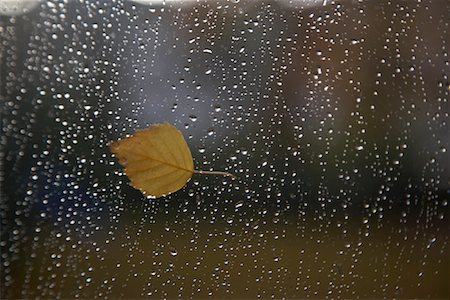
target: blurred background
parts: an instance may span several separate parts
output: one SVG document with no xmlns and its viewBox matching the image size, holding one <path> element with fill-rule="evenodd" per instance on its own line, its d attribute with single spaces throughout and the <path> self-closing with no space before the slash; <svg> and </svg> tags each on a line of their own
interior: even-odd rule
<svg viewBox="0 0 450 300">
<path fill-rule="evenodd" d="M 0 2 L 0 23 L 1 137 L 0 142 L 1 298 L 135 298 L 449 298 L 449 159 L 449 34 L 450 4 L 446 1 L 303 0 L 297 1 L 126 1 L 44 1 L 8 0 Z M 239 179 L 197 175 L 180 191 L 159 199 L 148 199 L 132 187 L 106 145 L 110 142 L 151 124 L 168 121 L 182 131 L 192 151 L 196 169 L 230 171 Z"/>
</svg>

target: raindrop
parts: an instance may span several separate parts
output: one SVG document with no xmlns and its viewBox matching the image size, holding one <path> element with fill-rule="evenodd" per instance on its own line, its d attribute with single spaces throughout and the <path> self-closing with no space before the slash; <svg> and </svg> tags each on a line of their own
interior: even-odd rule
<svg viewBox="0 0 450 300">
<path fill-rule="evenodd" d="M 170 255 L 173 256 L 177 256 L 178 254 L 177 250 L 175 248 L 171 247 L 170 250 Z"/>
</svg>

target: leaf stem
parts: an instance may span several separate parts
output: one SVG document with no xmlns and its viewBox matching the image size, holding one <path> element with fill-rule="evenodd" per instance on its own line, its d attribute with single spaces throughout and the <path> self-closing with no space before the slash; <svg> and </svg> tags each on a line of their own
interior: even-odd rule
<svg viewBox="0 0 450 300">
<path fill-rule="evenodd" d="M 202 174 L 219 175 L 228 176 L 232 178 L 232 179 L 236 179 L 237 178 L 236 176 L 232 174 L 227 172 L 217 171 L 210 171 L 198 170 L 194 170 L 193 173 L 198 174 Z"/>
</svg>

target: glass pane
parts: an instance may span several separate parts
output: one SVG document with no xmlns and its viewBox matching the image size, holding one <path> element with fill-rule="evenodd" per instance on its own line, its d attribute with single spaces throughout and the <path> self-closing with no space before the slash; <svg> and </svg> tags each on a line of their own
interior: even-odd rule
<svg viewBox="0 0 450 300">
<path fill-rule="evenodd" d="M 450 6 L 446 1 L 224 1 L 94 1 L 9 1 L 0 2 L 1 112 L 1 298 L 310 298 L 448 298 L 449 266 L 448 251 L 449 145 L 448 116 L 449 82 L 448 25 Z M 167 121 L 182 132 L 191 150 L 196 170 L 230 171 L 238 178 L 197 174 L 179 191 L 153 200 L 132 187 L 116 157 L 108 150 L 109 143 L 150 125 Z"/>
</svg>

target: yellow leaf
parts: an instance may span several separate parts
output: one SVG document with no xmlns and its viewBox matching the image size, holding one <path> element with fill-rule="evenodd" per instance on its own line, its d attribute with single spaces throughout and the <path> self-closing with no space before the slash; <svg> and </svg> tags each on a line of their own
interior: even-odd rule
<svg viewBox="0 0 450 300">
<path fill-rule="evenodd" d="M 142 130 L 138 130 L 131 136 L 115 141 L 110 144 L 110 149 L 118 159 L 120 163 L 125 169 L 125 173 L 129 177 L 132 186 L 138 189 L 146 196 L 157 197 L 163 196 L 179 190 L 188 182 L 194 173 L 207 174 L 214 174 L 234 177 L 231 173 L 215 171 L 206 171 L 194 170 L 193 160 L 192 155 L 188 146 L 180 131 L 170 124 L 166 122 L 162 124 L 154 124 L 147 128 Z"/>
</svg>

